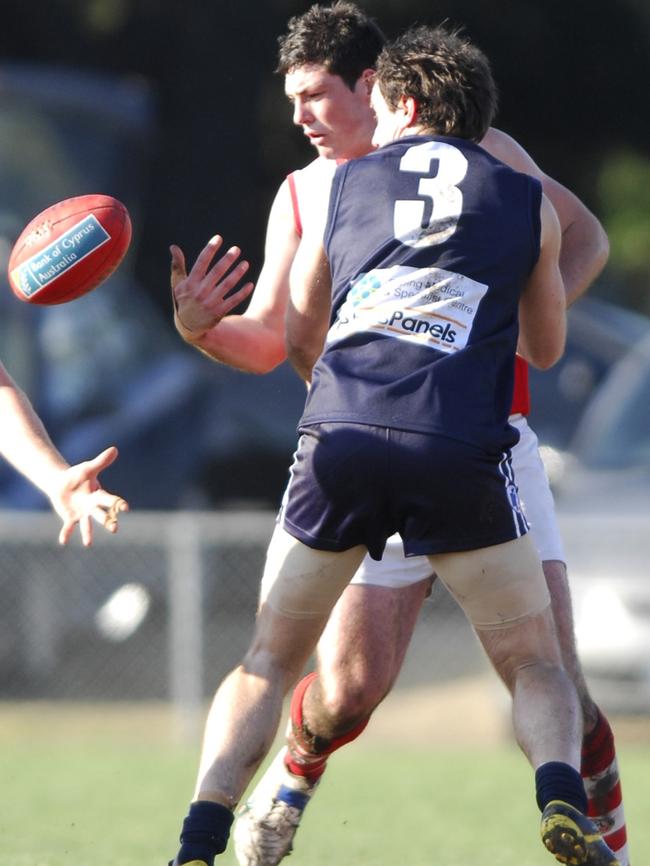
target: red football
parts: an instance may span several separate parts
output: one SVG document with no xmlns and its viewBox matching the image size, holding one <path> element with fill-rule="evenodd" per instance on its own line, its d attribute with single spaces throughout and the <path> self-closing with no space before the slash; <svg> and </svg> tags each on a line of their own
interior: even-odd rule
<svg viewBox="0 0 650 866">
<path fill-rule="evenodd" d="M 107 278 L 118 266 L 127 252 L 131 237 L 131 222 L 126 207 L 112 196 L 92 194 L 66 199 L 49 207 L 36 216 L 24 229 L 13 246 L 8 267 L 9 282 L 14 293 L 20 300 L 33 304 L 50 305 L 67 302 L 91 291 Z"/>
</svg>

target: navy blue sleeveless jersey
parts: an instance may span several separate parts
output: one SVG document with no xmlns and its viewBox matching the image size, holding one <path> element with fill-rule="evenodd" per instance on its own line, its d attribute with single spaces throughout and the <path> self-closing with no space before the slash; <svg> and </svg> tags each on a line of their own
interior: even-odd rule
<svg viewBox="0 0 650 866">
<path fill-rule="evenodd" d="M 516 443 L 519 435 L 507 423 L 512 397 L 520 293 L 539 255 L 541 187 L 537 180 L 512 170 L 469 141 L 447 137 L 413 136 L 392 142 L 367 156 L 339 166 L 333 180 L 325 239 L 332 277 L 332 316 L 323 353 L 314 368 L 312 384 L 300 426 L 331 420 L 391 427 L 403 430 L 446 435 L 498 453 Z"/>
</svg>

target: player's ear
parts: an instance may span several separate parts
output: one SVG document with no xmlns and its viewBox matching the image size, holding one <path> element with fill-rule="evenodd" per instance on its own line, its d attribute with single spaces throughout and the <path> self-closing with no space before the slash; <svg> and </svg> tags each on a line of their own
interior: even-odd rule
<svg viewBox="0 0 650 866">
<path fill-rule="evenodd" d="M 402 119 L 405 127 L 413 126 L 417 122 L 418 116 L 418 106 L 417 102 L 413 97 L 402 95 L 399 101 L 399 109 L 402 115 Z"/>
<path fill-rule="evenodd" d="M 368 68 L 363 70 L 360 77 L 361 80 L 365 86 L 368 97 L 370 96 L 375 79 L 376 75 L 375 70 L 370 68 Z"/>
</svg>

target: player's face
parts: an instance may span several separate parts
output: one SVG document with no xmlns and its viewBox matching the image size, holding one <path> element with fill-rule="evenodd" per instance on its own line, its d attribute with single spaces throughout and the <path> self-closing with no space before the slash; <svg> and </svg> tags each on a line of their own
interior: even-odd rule
<svg viewBox="0 0 650 866">
<path fill-rule="evenodd" d="M 372 140 L 374 147 L 379 147 L 398 138 L 402 134 L 403 126 L 403 113 L 399 108 L 396 112 L 390 109 L 382 95 L 378 85 L 375 83 L 372 88 L 371 99 L 371 105 L 376 121 L 376 125 Z"/>
<path fill-rule="evenodd" d="M 305 135 L 321 156 L 331 159 L 348 159 L 364 155 L 372 149 L 372 136 L 374 128 L 374 116 L 369 103 L 371 72 L 363 73 L 352 91 L 341 78 L 328 72 L 321 65 L 306 65 L 295 69 L 285 76 L 285 91 L 293 107 L 293 120 L 296 125 L 301 126 Z"/>
</svg>

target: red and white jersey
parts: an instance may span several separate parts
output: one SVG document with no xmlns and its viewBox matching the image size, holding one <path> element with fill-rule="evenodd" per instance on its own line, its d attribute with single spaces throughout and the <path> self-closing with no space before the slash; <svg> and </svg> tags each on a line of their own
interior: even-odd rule
<svg viewBox="0 0 650 866">
<path fill-rule="evenodd" d="M 296 233 L 301 237 L 312 220 L 317 220 L 323 227 L 328 208 L 331 183 L 337 165 L 345 160 L 333 160 L 317 157 L 304 168 L 291 173 L 287 178 L 291 197 Z M 524 359 L 516 355 L 513 399 L 511 413 L 525 415 L 530 412 L 530 398 L 528 378 L 528 364 Z"/>
<path fill-rule="evenodd" d="M 514 414 L 528 415 L 530 411 L 530 393 L 529 388 L 528 365 L 526 361 L 520 356 L 516 354 L 515 361 L 513 398 L 511 413 Z"/>
<path fill-rule="evenodd" d="M 287 178 L 291 196 L 296 231 L 301 238 L 306 227 L 309 227 L 310 221 L 317 219 L 324 226 L 327 213 L 332 179 L 337 166 L 343 160 L 335 160 L 318 157 L 305 167 L 290 174 Z"/>
</svg>

